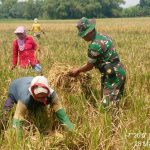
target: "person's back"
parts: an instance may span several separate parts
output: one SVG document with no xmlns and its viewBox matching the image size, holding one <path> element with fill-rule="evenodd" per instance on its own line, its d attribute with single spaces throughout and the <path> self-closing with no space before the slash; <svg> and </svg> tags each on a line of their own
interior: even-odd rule
<svg viewBox="0 0 150 150">
<path fill-rule="evenodd" d="M 22 137 L 22 127 L 23 123 L 25 120 L 26 113 L 29 108 L 32 111 L 39 107 L 46 106 L 50 104 L 55 114 L 58 119 L 62 124 L 63 125 L 70 130 L 71 130 L 75 127 L 74 126 L 70 121 L 62 106 L 57 94 L 56 93 L 53 89 L 50 88 L 47 78 L 46 78 L 43 76 L 38 76 L 34 77 L 23 77 L 15 80 L 11 83 L 8 94 L 8 98 L 5 102 L 3 108 L 3 114 L 8 114 L 8 113 L 12 108 L 15 102 L 17 104 L 13 119 L 13 127 L 17 129 L 18 133 L 18 138 Z M 0 121 L 0 125 L 1 127 L 1 123 Z"/>
<path fill-rule="evenodd" d="M 29 89 L 29 87 L 33 78 L 34 77 L 21 77 L 23 78 L 19 78 L 13 81 L 11 84 L 8 92 L 8 96 L 12 98 L 13 101 L 17 103 L 19 100 L 25 104 L 27 107 L 30 102 L 30 97 L 31 95 L 28 89 Z"/>
<path fill-rule="evenodd" d="M 38 33 L 41 32 L 41 28 L 40 24 L 36 23 L 35 22 L 32 26 L 31 32 L 32 30 L 34 33 Z"/>
<path fill-rule="evenodd" d="M 43 103 L 36 101 L 33 99 L 33 95 L 32 97 L 31 94 L 29 90 L 30 84 L 31 86 L 31 82 L 33 79 L 33 77 L 23 77 L 19 78 L 13 81 L 10 86 L 8 93 L 8 96 L 12 98 L 13 101 L 17 103 L 19 101 L 20 101 L 28 107 L 29 109 L 38 107 L 39 106 L 43 106 Z M 56 94 L 54 90 L 50 88 L 50 92 L 51 94 L 46 98 L 48 98 L 47 103 L 48 104 L 50 104 L 52 101 L 51 100 Z"/>
<path fill-rule="evenodd" d="M 96 68 L 97 66 L 98 65 L 103 65 L 101 64 L 108 62 L 106 63 L 111 62 L 115 62 L 116 60 L 119 61 L 119 57 L 113 44 L 113 42 L 110 36 L 96 32 L 96 35 L 95 36 L 88 48 L 88 54 L 90 58 L 90 55 L 94 55 L 92 56 L 97 57 L 97 61 L 95 63 Z M 99 57 L 96 56 L 98 55 Z"/>
</svg>

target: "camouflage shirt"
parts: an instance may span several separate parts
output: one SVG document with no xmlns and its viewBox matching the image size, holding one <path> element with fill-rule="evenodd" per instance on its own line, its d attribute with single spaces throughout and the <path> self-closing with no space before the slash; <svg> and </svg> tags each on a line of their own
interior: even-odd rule
<svg viewBox="0 0 150 150">
<path fill-rule="evenodd" d="M 89 45 L 88 50 L 88 62 L 94 64 L 95 67 L 101 70 L 102 66 L 109 63 L 114 63 L 118 61 L 119 63 L 119 58 L 115 48 L 113 44 L 112 38 L 107 35 L 102 34 L 98 33 L 97 32 L 93 40 Z"/>
</svg>

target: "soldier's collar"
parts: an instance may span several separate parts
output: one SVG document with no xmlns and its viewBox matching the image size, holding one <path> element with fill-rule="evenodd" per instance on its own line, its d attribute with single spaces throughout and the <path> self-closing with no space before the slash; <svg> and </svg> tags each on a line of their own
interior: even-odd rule
<svg viewBox="0 0 150 150">
<path fill-rule="evenodd" d="M 97 31 L 96 30 L 95 36 L 94 36 L 92 41 L 94 41 L 98 35 L 99 35 Z"/>
</svg>

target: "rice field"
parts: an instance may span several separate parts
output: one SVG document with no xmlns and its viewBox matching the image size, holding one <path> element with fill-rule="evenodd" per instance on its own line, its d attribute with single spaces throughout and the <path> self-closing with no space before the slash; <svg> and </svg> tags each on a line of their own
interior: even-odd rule
<svg viewBox="0 0 150 150">
<path fill-rule="evenodd" d="M 70 119 L 75 125 L 75 130 L 72 132 L 68 132 L 62 128 L 55 117 L 52 113 L 50 108 L 48 106 L 47 110 L 42 110 L 38 113 L 32 114 L 29 120 L 32 120 L 30 124 L 24 129 L 24 136 L 21 142 L 17 142 L 15 138 L 15 131 L 11 128 L 12 115 L 9 117 L 5 130 L 2 130 L 0 134 L 0 149 L 5 150 L 136 150 L 150 150 L 150 40 L 150 18 L 129 18 L 127 19 L 97 19 L 97 23 L 96 25 L 97 31 L 111 35 L 115 43 L 118 52 L 122 61 L 126 67 L 127 73 L 127 78 L 124 97 L 120 101 L 120 108 L 117 116 L 114 121 L 113 114 L 113 108 L 110 108 L 110 111 L 101 113 L 97 106 L 100 102 L 100 73 L 94 69 L 89 72 L 91 77 L 90 90 L 91 88 L 91 95 L 87 97 L 85 92 L 78 92 L 78 89 L 72 92 L 63 89 L 63 85 L 68 81 L 61 80 L 58 86 L 52 84 L 57 92 Z M 71 68 L 80 66 L 86 62 L 87 58 L 87 51 L 88 43 L 78 37 L 75 25 L 77 20 L 44 20 L 40 22 L 46 34 L 38 41 L 40 51 L 36 54 L 43 68 L 44 75 L 49 78 L 58 79 L 58 75 L 53 74 L 63 71 L 63 67 L 69 66 Z M 12 43 L 15 38 L 14 31 L 18 25 L 24 25 L 27 29 L 31 29 L 32 22 L 15 20 L 16 21 L 0 21 L 0 83 L 1 87 L 0 94 L 0 113 L 7 96 L 7 92 L 10 82 L 18 77 L 29 76 L 34 76 L 38 75 L 30 69 L 24 70 L 17 68 L 11 72 L 10 70 L 12 55 Z M 51 132 L 53 128 L 56 128 L 58 137 Z M 60 64 L 61 67 L 56 68 L 53 64 Z M 26 33 L 32 35 L 31 31 Z M 11 113 L 13 114 L 15 107 Z M 59 136 L 59 133 L 64 136 Z M 46 116 L 46 111 L 48 112 Z"/>
</svg>

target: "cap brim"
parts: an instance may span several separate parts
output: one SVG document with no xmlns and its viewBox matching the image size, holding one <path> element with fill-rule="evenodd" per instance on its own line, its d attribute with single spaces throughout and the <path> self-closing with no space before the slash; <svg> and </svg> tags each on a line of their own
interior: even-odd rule
<svg viewBox="0 0 150 150">
<path fill-rule="evenodd" d="M 18 31 L 13 32 L 16 34 L 23 34 L 24 32 L 19 31 L 21 32 Z"/>
<path fill-rule="evenodd" d="M 48 93 L 47 89 L 45 89 L 41 87 L 38 87 L 34 89 L 34 94 L 36 95 L 40 93 L 44 93 L 47 94 Z"/>
</svg>

